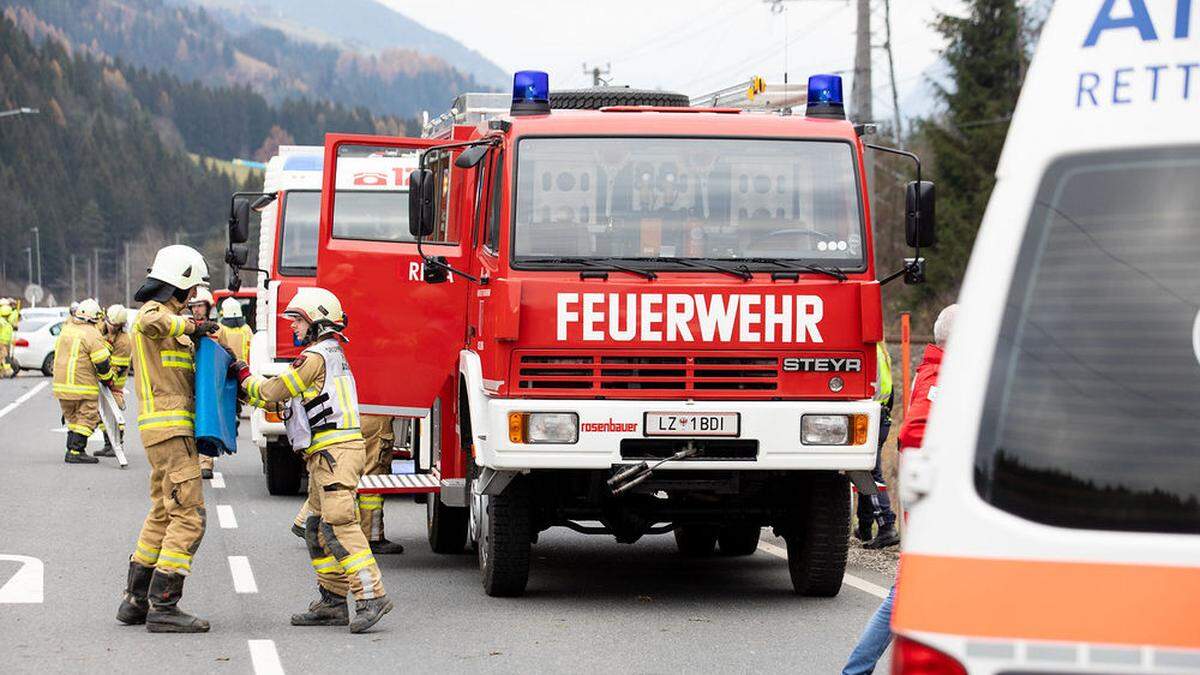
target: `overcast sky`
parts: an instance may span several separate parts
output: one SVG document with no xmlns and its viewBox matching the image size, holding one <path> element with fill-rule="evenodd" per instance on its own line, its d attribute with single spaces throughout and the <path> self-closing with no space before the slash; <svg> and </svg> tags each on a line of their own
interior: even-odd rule
<svg viewBox="0 0 1200 675">
<path fill-rule="evenodd" d="M 379 0 L 432 29 L 443 32 L 485 55 L 506 70 L 537 69 L 549 71 L 553 89 L 591 85 L 581 64 L 611 64 L 613 83 L 674 90 L 696 96 L 761 75 L 771 82 L 781 82 L 785 64 L 784 34 L 789 36 L 786 53 L 791 82 L 803 82 L 811 73 L 850 70 L 853 64 L 855 4 L 846 0 L 785 0 L 783 14 L 774 14 L 765 0 L 515 0 L 483 5 L 465 0 Z M 938 11 L 959 12 L 961 0 L 892 0 L 893 47 L 903 114 L 928 112 L 922 73 L 935 63 L 941 38 L 929 27 Z M 891 116 L 891 98 L 884 52 L 877 48 L 874 55 L 875 116 L 880 119 Z M 883 1 L 875 0 L 875 44 L 883 44 Z M 847 97 L 852 73 L 846 72 Z"/>
</svg>

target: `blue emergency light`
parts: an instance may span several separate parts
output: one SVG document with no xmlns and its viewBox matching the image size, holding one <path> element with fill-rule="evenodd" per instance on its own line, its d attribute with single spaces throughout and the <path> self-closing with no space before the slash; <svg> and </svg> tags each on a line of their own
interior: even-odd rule
<svg viewBox="0 0 1200 675">
<path fill-rule="evenodd" d="M 550 112 L 548 73 L 540 71 L 519 71 L 514 74 L 511 114 L 515 116 L 520 115 L 545 114 Z"/>
<path fill-rule="evenodd" d="M 842 78 L 838 75 L 826 74 L 811 75 L 808 81 L 806 116 L 811 117 L 833 119 L 845 119 L 843 100 Z"/>
</svg>

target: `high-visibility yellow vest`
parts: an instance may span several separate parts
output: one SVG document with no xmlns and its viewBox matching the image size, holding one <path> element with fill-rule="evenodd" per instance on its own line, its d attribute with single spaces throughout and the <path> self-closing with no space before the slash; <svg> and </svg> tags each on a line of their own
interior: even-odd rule
<svg viewBox="0 0 1200 675">
<path fill-rule="evenodd" d="M 877 345 L 877 383 L 875 400 L 885 404 L 891 398 L 893 389 L 892 372 L 892 365 L 890 355 L 884 342 L 879 342 Z"/>
</svg>

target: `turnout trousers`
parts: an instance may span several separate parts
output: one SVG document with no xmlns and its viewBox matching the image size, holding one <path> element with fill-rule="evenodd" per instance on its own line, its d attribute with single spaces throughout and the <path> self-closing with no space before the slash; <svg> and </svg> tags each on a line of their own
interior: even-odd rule
<svg viewBox="0 0 1200 675">
<path fill-rule="evenodd" d="M 339 596 L 347 596 L 348 591 L 359 601 L 385 596 L 381 574 L 361 527 L 356 500 L 356 488 L 364 465 L 364 447 L 361 439 L 334 445 L 308 455 L 306 461 L 309 477 L 308 505 L 312 510 L 305 520 L 305 538 L 313 568 L 321 587 Z"/>
<path fill-rule="evenodd" d="M 151 466 L 150 485 L 151 507 L 140 532 L 132 560 L 146 567 L 154 567 L 161 572 L 186 575 L 190 573 L 192 560 L 200 545 L 206 526 L 206 513 L 204 504 L 198 457 L 194 437 L 178 436 L 146 447 L 146 454 Z"/>
<path fill-rule="evenodd" d="M 100 423 L 100 415 L 97 399 L 67 400 L 60 400 L 59 402 L 68 431 L 72 431 L 86 437 L 90 437 Z"/>
<path fill-rule="evenodd" d="M 364 475 L 380 475 L 391 474 L 391 467 L 394 438 L 392 427 L 393 418 L 389 416 L 362 415 L 360 423 L 366 449 Z M 381 542 L 384 538 L 384 496 L 380 494 L 360 494 L 358 498 L 362 529 L 369 542 Z"/>
</svg>

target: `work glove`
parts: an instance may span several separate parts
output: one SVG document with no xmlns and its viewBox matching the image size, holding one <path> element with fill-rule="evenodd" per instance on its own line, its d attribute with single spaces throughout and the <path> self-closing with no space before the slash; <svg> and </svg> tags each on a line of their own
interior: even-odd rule
<svg viewBox="0 0 1200 675">
<path fill-rule="evenodd" d="M 220 329 L 220 324 L 210 320 L 193 320 L 194 327 L 193 334 L 204 335 L 211 335 L 217 333 Z"/>
<path fill-rule="evenodd" d="M 245 362 L 240 360 L 236 360 L 229 365 L 229 373 L 236 378 L 240 386 L 250 375 L 250 370 L 249 365 Z"/>
</svg>

